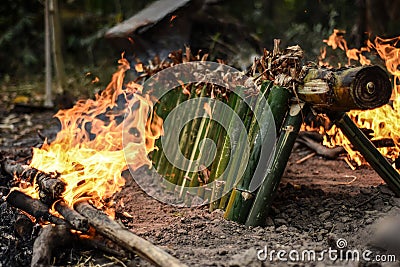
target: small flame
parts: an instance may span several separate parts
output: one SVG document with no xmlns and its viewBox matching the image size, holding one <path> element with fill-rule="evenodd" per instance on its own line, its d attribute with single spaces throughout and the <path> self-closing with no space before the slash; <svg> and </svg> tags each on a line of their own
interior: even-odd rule
<svg viewBox="0 0 400 267">
<path fill-rule="evenodd" d="M 394 141 L 395 147 L 378 148 L 379 151 L 389 159 L 394 160 L 398 158 L 400 154 L 400 127 L 399 123 L 400 119 L 400 86 L 398 83 L 400 76 L 400 72 L 399 68 L 400 62 L 400 48 L 396 47 L 400 40 L 400 36 L 395 38 L 387 39 L 376 37 L 374 42 L 368 41 L 367 46 L 360 49 L 348 49 L 347 44 L 343 36 L 343 31 L 335 30 L 331 36 L 325 42 L 334 49 L 338 47 L 345 51 L 350 63 L 350 59 L 357 60 L 363 65 L 369 64 L 372 62 L 360 53 L 365 52 L 369 52 L 376 51 L 384 61 L 388 72 L 394 76 L 394 88 L 391 100 L 394 102 L 372 110 L 360 111 L 353 110 L 347 113 L 359 127 L 373 130 L 373 139 L 389 138 Z M 343 146 L 348 153 L 348 157 L 359 165 L 363 164 L 364 160 L 359 152 L 353 150 L 350 143 L 340 130 L 335 125 L 327 131 L 323 128 L 319 129 L 321 133 L 326 133 L 324 143 L 327 147 L 339 146 Z"/>
<path fill-rule="evenodd" d="M 125 72 L 130 69 L 130 63 L 123 57 L 117 62 L 120 64 L 117 72 L 113 74 L 112 80 L 107 87 L 93 99 L 78 101 L 74 107 L 68 110 L 61 110 L 55 115 L 61 123 L 61 129 L 54 141 L 49 144 L 45 142 L 41 148 L 34 148 L 30 166 L 47 173 L 54 172 L 60 173 L 60 179 L 66 183 L 66 190 L 62 196 L 67 204 L 72 205 L 81 198 L 89 198 L 96 207 L 106 209 L 110 204 L 109 199 L 124 186 L 125 180 L 120 173 L 128 168 L 126 162 L 135 162 L 134 169 L 146 165 L 152 166 L 147 154 L 154 149 L 155 140 L 162 134 L 162 119 L 155 114 L 149 118 L 149 114 L 152 114 L 152 103 L 149 95 L 143 94 L 141 85 L 131 82 L 124 84 Z M 128 144 L 127 151 L 134 151 L 125 156 L 122 140 L 123 131 L 129 131 L 133 141 Z M 32 186 L 20 190 L 37 198 L 36 188 Z M 138 110 L 129 110 L 128 100 L 136 102 L 132 106 Z M 124 129 L 122 120 L 129 125 L 129 129 Z"/>
</svg>

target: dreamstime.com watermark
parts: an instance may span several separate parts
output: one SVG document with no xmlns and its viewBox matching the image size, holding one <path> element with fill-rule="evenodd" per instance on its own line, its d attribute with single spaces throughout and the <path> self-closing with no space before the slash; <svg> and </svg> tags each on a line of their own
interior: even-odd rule
<svg viewBox="0 0 400 267">
<path fill-rule="evenodd" d="M 323 262 L 327 261 L 336 262 L 356 262 L 360 261 L 367 262 L 396 262 L 396 255 L 392 254 L 375 254 L 370 250 L 349 249 L 346 240 L 342 238 L 339 238 L 336 243 L 336 248 L 330 247 L 321 251 L 310 249 L 305 249 L 299 250 L 293 249 L 289 250 L 281 249 L 271 249 L 267 246 L 257 251 L 257 257 L 259 261 L 280 262 Z"/>
</svg>

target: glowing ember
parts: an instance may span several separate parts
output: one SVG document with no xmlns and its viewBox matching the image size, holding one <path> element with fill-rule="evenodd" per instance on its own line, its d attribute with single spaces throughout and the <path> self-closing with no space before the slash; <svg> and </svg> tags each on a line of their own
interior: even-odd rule
<svg viewBox="0 0 400 267">
<path fill-rule="evenodd" d="M 396 47 L 400 39 L 400 37 L 389 39 L 375 38 L 373 43 L 368 41 L 367 46 L 360 49 L 348 49 L 347 44 L 343 36 L 344 33 L 336 29 L 331 36 L 325 42 L 334 49 L 339 48 L 345 51 L 348 58 L 348 64 L 350 64 L 350 60 L 357 60 L 363 65 L 372 63 L 361 53 L 376 51 L 380 57 L 384 60 L 388 72 L 394 76 L 394 86 L 393 94 L 391 99 L 393 102 L 376 109 L 364 111 L 350 111 L 348 114 L 356 123 L 360 128 L 373 129 L 373 139 L 390 138 L 394 141 L 395 146 L 388 148 L 379 148 L 380 152 L 388 158 L 394 160 L 400 156 L 400 126 L 398 122 L 400 121 L 400 85 L 398 85 L 400 74 L 398 67 L 400 63 L 400 48 Z M 353 151 L 347 138 L 342 134 L 340 130 L 334 126 L 325 133 L 329 136 L 325 138 L 324 144 L 330 147 L 342 145 L 348 153 L 350 158 L 360 165 L 364 162 L 362 157 L 358 151 Z M 325 59 L 325 54 L 322 54 L 321 59 Z M 326 132 L 322 127 L 319 132 Z M 323 62 L 320 62 L 321 65 L 327 65 Z"/>
<path fill-rule="evenodd" d="M 147 154 L 154 149 L 154 143 L 162 131 L 162 118 L 149 116 L 152 112 L 151 108 L 152 104 L 148 95 L 142 93 L 142 87 L 138 84 L 132 82 L 124 84 L 125 73 L 130 67 L 129 62 L 123 58 L 118 61 L 120 65 L 117 72 L 113 75 L 112 80 L 105 90 L 98 94 L 94 100 L 90 99 L 78 102 L 74 107 L 68 110 L 61 110 L 55 115 L 61 122 L 61 130 L 54 141 L 50 144 L 46 143 L 40 148 L 34 148 L 32 160 L 30 166 L 45 172 L 57 172 L 61 174 L 59 178 L 67 184 L 63 197 L 69 206 L 81 198 L 89 198 L 96 207 L 105 209 L 112 204 L 108 200 L 125 185 L 125 180 L 120 173 L 127 168 L 125 157 L 129 157 L 128 162 L 136 162 L 134 168 L 138 168 L 144 165 L 152 166 Z M 122 146 L 122 138 L 124 128 L 132 136 L 132 141 L 127 145 L 134 147 L 127 150 L 135 152 L 125 155 Z M 38 199 L 36 189 L 33 186 L 20 190 Z M 135 101 L 133 106 L 137 110 L 128 110 L 128 101 Z M 122 120 L 130 126 L 123 128 Z"/>
</svg>

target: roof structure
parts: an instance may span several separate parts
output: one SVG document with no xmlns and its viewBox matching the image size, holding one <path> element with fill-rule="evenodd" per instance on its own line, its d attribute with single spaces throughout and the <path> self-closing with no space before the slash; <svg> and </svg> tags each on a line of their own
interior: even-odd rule
<svg viewBox="0 0 400 267">
<path fill-rule="evenodd" d="M 150 28 L 168 16 L 173 14 L 173 13 L 189 4 L 193 0 L 160 0 L 151 4 L 130 18 L 113 27 L 106 32 L 105 37 L 108 38 L 120 38 L 128 36 L 134 33 L 138 32 L 139 34 L 146 29 Z"/>
</svg>

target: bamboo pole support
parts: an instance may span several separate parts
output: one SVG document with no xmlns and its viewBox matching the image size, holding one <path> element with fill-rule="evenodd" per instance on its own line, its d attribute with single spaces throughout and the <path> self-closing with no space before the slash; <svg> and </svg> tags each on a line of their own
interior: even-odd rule
<svg viewBox="0 0 400 267">
<path fill-rule="evenodd" d="M 226 219 L 235 221 L 241 223 L 245 223 L 252 204 L 254 200 L 253 192 L 248 191 L 253 175 L 257 172 L 257 167 L 260 161 L 267 162 L 269 159 L 260 158 L 263 145 L 261 137 L 261 133 L 258 133 L 249 159 L 249 162 L 241 180 L 232 191 L 226 210 L 225 215 L 224 215 Z M 262 134 L 265 138 L 272 134 L 275 126 L 276 134 L 280 129 L 288 109 L 289 109 L 289 100 L 291 96 L 290 91 L 285 88 L 277 86 L 273 86 L 268 96 L 267 102 L 269 105 L 269 109 L 263 112 L 271 112 L 274 118 L 274 123 L 269 123 L 268 119 L 265 130 Z M 261 115 L 262 119 L 264 117 L 269 118 L 265 115 Z M 270 142 L 270 140 L 265 140 L 265 141 Z"/>
<path fill-rule="evenodd" d="M 342 131 L 344 134 L 355 148 L 357 150 L 361 153 L 366 160 L 371 166 L 381 177 L 387 184 L 392 191 L 400 198 L 400 175 L 390 164 L 387 160 L 376 148 L 373 144 L 357 126 L 350 118 L 346 113 L 342 112 L 338 112 L 336 113 L 329 113 L 328 115 Z"/>
<path fill-rule="evenodd" d="M 261 107 L 262 99 L 267 100 L 267 96 L 273 84 L 272 82 L 268 81 L 261 86 L 260 91 L 257 98 L 254 98 L 250 104 L 255 110 L 247 109 L 247 113 L 243 119 L 247 131 L 241 133 L 240 141 L 246 138 L 250 147 L 250 157 L 251 152 L 254 147 L 254 142 L 256 137 L 256 133 L 259 128 L 256 117 L 260 116 L 258 115 L 267 107 Z M 224 188 L 221 192 L 222 196 L 217 202 L 219 208 L 224 210 L 230 197 L 231 193 L 231 188 L 238 184 L 242 177 L 237 177 L 237 173 L 243 173 L 247 167 L 248 162 L 243 162 L 241 155 L 233 158 L 232 166 L 228 173 L 228 178 L 225 184 Z M 244 144 L 240 142 L 237 154 L 242 155 L 244 151 Z"/>
<path fill-rule="evenodd" d="M 246 222 L 246 226 L 263 226 L 265 223 L 273 197 L 279 183 L 283 174 L 290 156 L 291 151 L 293 147 L 302 123 L 302 104 L 292 104 L 290 110 L 285 119 L 282 130 L 277 143 L 277 147 L 271 167 L 267 172 L 267 174 L 262 183 L 258 191 Z"/>
</svg>

